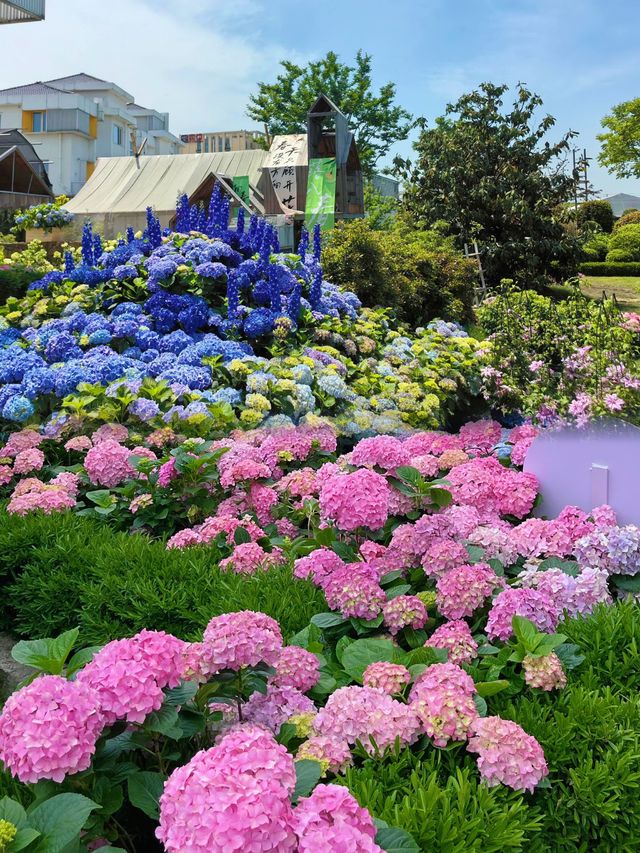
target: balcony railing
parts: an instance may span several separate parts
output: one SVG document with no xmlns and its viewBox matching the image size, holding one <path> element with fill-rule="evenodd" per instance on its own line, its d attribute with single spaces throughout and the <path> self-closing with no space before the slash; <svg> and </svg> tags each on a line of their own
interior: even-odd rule
<svg viewBox="0 0 640 853">
<path fill-rule="evenodd" d="M 7 24 L 23 22 L 38 21 L 43 20 L 45 16 L 45 0 L 0 0 L 0 24 Z"/>
</svg>

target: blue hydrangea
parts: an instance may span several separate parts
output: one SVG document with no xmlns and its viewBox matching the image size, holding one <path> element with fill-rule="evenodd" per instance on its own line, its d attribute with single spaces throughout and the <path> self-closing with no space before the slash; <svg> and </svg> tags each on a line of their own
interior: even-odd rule
<svg viewBox="0 0 640 853">
<path fill-rule="evenodd" d="M 25 396 L 21 395 L 16 395 L 9 398 L 2 408 L 2 416 L 7 420 L 23 423 L 29 419 L 34 414 L 35 410 L 31 400 Z"/>
<path fill-rule="evenodd" d="M 204 278 L 217 279 L 227 275 L 228 270 L 224 263 L 208 261 L 207 262 L 201 263 L 195 266 L 195 272 Z"/>
<path fill-rule="evenodd" d="M 89 334 L 89 344 L 93 346 L 98 345 L 109 344 L 112 339 L 112 335 L 108 329 L 99 329 Z"/>
<path fill-rule="evenodd" d="M 69 332 L 63 332 L 52 337 L 46 344 L 44 353 L 46 360 L 50 363 L 65 362 L 71 359 L 82 357 L 82 351 L 78 345 L 75 338 Z"/>
<path fill-rule="evenodd" d="M 320 376 L 317 380 L 317 385 L 327 394 L 337 399 L 342 399 L 347 400 L 352 399 L 356 396 L 348 387 L 342 377 L 332 373 Z"/>
<path fill-rule="evenodd" d="M 246 382 L 247 391 L 253 393 L 261 393 L 263 394 L 268 391 L 269 382 L 276 382 L 277 378 L 274 373 L 259 371 L 248 376 Z"/>
<path fill-rule="evenodd" d="M 167 381 L 169 383 L 179 383 L 187 386 L 192 389 L 201 390 L 205 390 L 211 386 L 211 376 L 210 371 L 206 368 L 200 367 L 200 368 L 189 365 L 176 364 L 173 358 L 173 366 L 163 370 L 158 376 L 159 379 Z"/>
<path fill-rule="evenodd" d="M 295 382 L 311 386 L 314 379 L 312 370 L 307 364 L 300 364 L 292 369 L 292 376 Z"/>
<path fill-rule="evenodd" d="M 144 422 L 147 422 L 152 420 L 160 414 L 160 407 L 155 401 L 144 398 L 138 398 L 130 404 L 128 408 L 130 413 Z"/>
<path fill-rule="evenodd" d="M 34 400 L 42 396 L 52 393 L 55 388 L 55 376 L 54 371 L 49 368 L 36 368 L 26 372 L 21 383 L 21 392 L 30 399 Z"/>
<path fill-rule="evenodd" d="M 273 312 L 268 309 L 260 308 L 250 312 L 243 322 L 243 327 L 245 332 L 248 337 L 254 339 L 269 334 L 273 330 L 274 317 Z"/>
<path fill-rule="evenodd" d="M 309 385 L 305 384 L 297 384 L 295 392 L 295 410 L 297 415 L 305 414 L 313 411 L 316 406 L 316 399 Z"/>
</svg>

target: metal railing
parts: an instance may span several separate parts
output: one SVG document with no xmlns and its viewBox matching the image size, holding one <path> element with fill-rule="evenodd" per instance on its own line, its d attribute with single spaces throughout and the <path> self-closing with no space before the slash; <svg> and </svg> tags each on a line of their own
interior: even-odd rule
<svg viewBox="0 0 640 853">
<path fill-rule="evenodd" d="M 5 24 L 43 20 L 45 16 L 45 0 L 0 0 L 0 24 Z"/>
</svg>

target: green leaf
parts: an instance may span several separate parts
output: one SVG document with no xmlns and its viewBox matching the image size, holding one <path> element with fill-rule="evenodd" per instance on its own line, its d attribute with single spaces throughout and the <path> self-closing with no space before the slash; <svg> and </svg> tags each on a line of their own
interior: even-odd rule
<svg viewBox="0 0 640 853">
<path fill-rule="evenodd" d="M 26 827 L 18 830 L 12 841 L 7 849 L 7 853 L 18 853 L 30 845 L 40 834 L 35 828 Z"/>
<path fill-rule="evenodd" d="M 165 780 L 164 774 L 148 771 L 141 771 L 130 776 L 127 783 L 129 799 L 133 805 L 142 811 L 153 820 L 159 820 L 159 809 L 158 802 L 164 788 Z"/>
<path fill-rule="evenodd" d="M 314 537 L 317 544 L 323 547 L 330 547 L 334 542 L 336 537 L 334 529 L 330 526 L 325 528 L 319 529 L 315 532 Z"/>
<path fill-rule="evenodd" d="M 400 595 L 404 595 L 412 589 L 411 585 L 407 584 L 401 584 L 389 587 L 386 591 L 387 600 L 390 600 Z"/>
<path fill-rule="evenodd" d="M 165 696 L 164 705 L 170 705 L 181 706 L 186 704 L 193 699 L 198 691 L 198 684 L 190 681 L 184 681 L 175 688 L 165 690 Z"/>
<path fill-rule="evenodd" d="M 114 500 L 112 493 L 107 488 L 102 490 L 95 490 L 86 492 L 86 497 L 93 503 L 100 507 L 105 508 L 110 507 Z"/>
<path fill-rule="evenodd" d="M 453 498 L 451 492 L 445 489 L 439 488 L 429 488 L 428 498 L 440 508 L 446 507 L 452 503 Z"/>
<path fill-rule="evenodd" d="M 296 783 L 292 798 L 294 803 L 301 797 L 309 795 L 322 776 L 322 767 L 320 763 L 316 761 L 307 759 L 295 760 Z"/>
<path fill-rule="evenodd" d="M 559 568 L 564 572 L 574 577 L 578 575 L 580 571 L 580 567 L 578 561 L 564 560 L 558 557 L 549 557 L 542 561 L 538 567 L 538 571 L 543 571 L 552 568 Z"/>
<path fill-rule="evenodd" d="M 13 658 L 18 662 L 36 669 L 52 674 L 61 674 L 66 659 L 77 639 L 79 632 L 79 628 L 75 628 L 62 634 L 56 638 L 46 638 L 18 642 L 13 648 L 11 653 Z"/>
<path fill-rule="evenodd" d="M 167 704 L 163 704 L 159 710 L 148 715 L 144 722 L 145 729 L 152 732 L 157 732 L 173 739 L 178 739 L 183 735 L 178 720 L 178 709 L 173 705 Z"/>
<path fill-rule="evenodd" d="M 382 639 L 362 639 L 355 641 L 344 649 L 341 662 L 344 669 L 354 680 L 361 681 L 364 672 L 370 663 L 381 661 L 392 662 L 396 648 L 390 640 Z"/>
<path fill-rule="evenodd" d="M 487 710 L 488 712 L 487 704 L 484 698 L 478 694 L 474 694 L 473 698 L 476 708 L 478 712 L 479 716 L 483 717 L 487 716 Z"/>
<path fill-rule="evenodd" d="M 580 647 L 575 644 L 569 644 L 565 643 L 555 648 L 555 652 L 558 657 L 567 671 L 570 671 L 578 667 L 584 660 L 584 655 L 580 654 Z"/>
<path fill-rule="evenodd" d="M 329 612 L 316 614 L 311 618 L 312 624 L 320 628 L 329 628 L 344 624 L 348 621 L 339 614 Z"/>
<path fill-rule="evenodd" d="M 243 527 L 237 527 L 234 534 L 234 541 L 236 545 L 245 544 L 251 542 L 251 537 L 247 530 Z"/>
<path fill-rule="evenodd" d="M 379 828 L 375 838 L 376 844 L 388 853 L 420 853 L 420 847 L 416 842 L 410 833 L 403 829 L 395 827 Z"/>
<path fill-rule="evenodd" d="M 417 485 L 423 482 L 424 480 L 423 476 L 418 469 L 411 466 L 399 466 L 395 471 L 396 476 L 405 481 L 413 485 Z"/>
<path fill-rule="evenodd" d="M 500 649 L 490 644 L 483 644 L 478 647 L 477 652 L 479 656 L 494 655 L 499 655 Z"/>
<path fill-rule="evenodd" d="M 26 812 L 22 805 L 17 801 L 5 796 L 0 801 L 0 818 L 8 821 L 19 828 L 25 825 L 27 816 Z"/>
<path fill-rule="evenodd" d="M 633 593 L 640 592 L 640 573 L 632 576 L 618 575 L 611 575 L 610 579 L 615 587 L 625 592 L 629 592 Z"/>
<path fill-rule="evenodd" d="M 102 646 L 91 646 L 80 650 L 74 654 L 68 662 L 66 668 L 67 676 L 71 676 L 91 661 L 97 652 L 101 650 Z"/>
<path fill-rule="evenodd" d="M 530 653 L 537 657 L 546 656 L 559 646 L 562 645 L 567 638 L 566 635 L 560 634 L 552 634 L 550 635 L 542 635 L 535 647 Z"/>
<path fill-rule="evenodd" d="M 540 635 L 534 623 L 522 616 L 515 615 L 512 619 L 512 627 L 516 637 L 528 651 L 532 651 L 535 647 L 539 640 Z"/>
<path fill-rule="evenodd" d="M 484 549 L 479 546 L 473 545 L 467 545 L 466 548 L 467 552 L 472 563 L 476 563 L 481 561 L 484 559 L 485 553 Z"/>
<path fill-rule="evenodd" d="M 482 697 L 489 697 L 503 691 L 509 687 L 509 680 L 493 680 L 495 681 L 477 682 L 476 685 L 477 694 Z"/>
<path fill-rule="evenodd" d="M 46 800 L 28 811 L 29 823 L 43 835 L 38 846 L 38 853 L 59 853 L 78 836 L 90 815 L 99 805 L 92 800 L 82 795 L 74 793 L 63 793 Z"/>
</svg>

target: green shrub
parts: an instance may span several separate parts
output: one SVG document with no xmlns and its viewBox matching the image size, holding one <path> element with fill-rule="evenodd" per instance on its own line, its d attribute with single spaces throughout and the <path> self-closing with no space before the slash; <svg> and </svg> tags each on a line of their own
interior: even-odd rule
<svg viewBox="0 0 640 853">
<path fill-rule="evenodd" d="M 635 258 L 633 253 L 622 249 L 612 249 L 606 254 L 605 261 L 608 263 L 627 263 L 634 262 Z"/>
<path fill-rule="evenodd" d="M 630 601 L 618 603 L 615 607 L 600 605 L 590 617 L 567 620 L 558 630 L 567 635 L 570 642 L 577 644 L 586 659 L 574 675 L 583 685 L 592 688 L 609 688 L 628 697 L 637 695 L 640 690 L 640 606 Z"/>
<path fill-rule="evenodd" d="M 635 209 L 631 209 L 624 212 L 616 221 L 613 227 L 614 232 L 628 224 L 636 224 L 640 223 L 640 210 Z"/>
<path fill-rule="evenodd" d="M 599 233 L 592 236 L 583 246 L 583 255 L 587 260 L 600 261 L 604 261 L 609 248 L 609 235 L 603 233 Z"/>
<path fill-rule="evenodd" d="M 214 547 L 169 552 L 161 542 L 150 542 L 145 536 L 114 533 L 110 528 L 70 515 L 43 516 L 24 519 L 3 515 L 0 531 L 0 575 L 6 581 L 1 599 L 4 623 L 24 637 L 52 636 L 79 624 L 83 643 L 98 644 L 148 628 L 165 630 L 185 638 L 196 639 L 210 618 L 225 612 L 244 609 L 261 610 L 277 619 L 286 637 L 306 627 L 312 615 L 327 608 L 322 593 L 310 583 L 293 580 L 288 566 L 250 577 L 219 571 Z"/>
<path fill-rule="evenodd" d="M 408 748 L 395 758 L 367 759 L 361 768 L 347 770 L 344 782 L 363 806 L 371 810 L 374 816 L 410 832 L 422 850 L 431 853 L 494 853 L 529 850 L 531 842 L 541 829 L 541 819 L 536 808 L 531 807 L 523 795 L 503 787 L 489 788 L 480 781 L 471 756 L 466 756 L 463 768 L 446 759 L 454 754 L 431 749 L 421 758 Z M 456 757 L 465 756 L 459 745 L 455 751 Z"/>
<path fill-rule="evenodd" d="M 630 260 L 636 261 L 640 261 L 640 223 L 632 223 L 619 228 L 611 235 L 609 246 L 610 252 L 613 250 L 620 250 L 627 253 L 631 256 Z"/>
<path fill-rule="evenodd" d="M 577 222 L 581 226 L 588 222 L 596 222 L 604 233 L 611 233 L 614 222 L 614 215 L 610 202 L 603 200 L 593 200 L 584 202 L 578 207 L 577 216 Z"/>
<path fill-rule="evenodd" d="M 636 262 L 632 263 L 604 263 L 588 262 L 580 265 L 580 272 L 585 275 L 598 276 L 640 276 L 640 263 Z"/>
<path fill-rule="evenodd" d="M 33 269 L 18 265 L 12 265 L 4 269 L 0 268 L 0 301 L 3 302 L 11 296 L 20 297 L 24 295 L 29 284 L 42 277 L 41 273 Z"/>
<path fill-rule="evenodd" d="M 633 851 L 640 845 L 640 810 L 637 806 L 637 793 L 640 782 L 640 703 L 636 698 L 628 701 L 608 690 L 594 691 L 579 686 L 569 687 L 558 696 L 524 697 L 498 711 L 500 716 L 515 720 L 541 743 L 549 769 L 550 788 L 542 788 L 534 794 L 534 803 L 544 815 L 544 830 L 531 846 L 531 851 L 603 851 Z"/>
<path fill-rule="evenodd" d="M 322 259 L 324 272 L 327 279 L 357 293 L 365 306 L 372 307 L 378 306 L 391 307 L 399 319 L 415 326 L 423 325 L 436 317 L 465 323 L 472 318 L 473 289 L 476 278 L 474 266 L 453 249 L 449 240 L 434 232 L 421 232 L 411 231 L 399 225 L 389 231 L 375 231 L 367 220 L 355 220 L 336 227 L 323 251 Z"/>
</svg>

